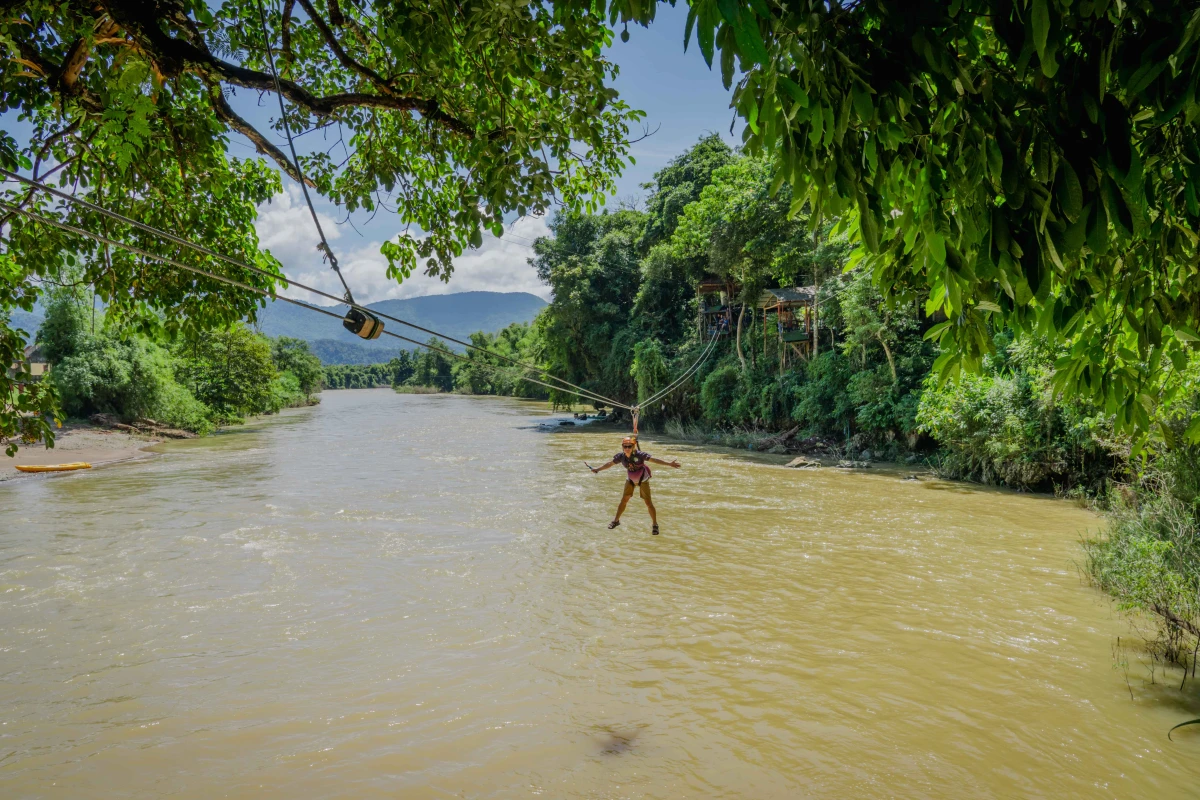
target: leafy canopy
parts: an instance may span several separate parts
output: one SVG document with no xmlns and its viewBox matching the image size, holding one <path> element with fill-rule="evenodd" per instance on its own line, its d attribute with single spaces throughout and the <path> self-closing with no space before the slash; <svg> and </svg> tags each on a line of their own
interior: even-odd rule
<svg viewBox="0 0 1200 800">
<path fill-rule="evenodd" d="M 1169 401 L 1200 329 L 1199 229 L 1200 225 L 1200 102 L 1200 11 L 1191 4 L 1135 0 L 885 0 L 792 2 L 693 0 L 684 40 L 694 40 L 710 65 L 718 59 L 726 85 L 736 84 L 734 105 L 745 122 L 748 149 L 775 155 L 774 185 L 793 184 L 795 209 L 809 202 L 815 215 L 856 217 L 863 253 L 883 291 L 892 299 L 921 298 L 928 313 L 943 312 L 948 320 L 931 332 L 945 348 L 936 368 L 942 377 L 981 360 L 998 325 L 1043 335 L 1069 347 L 1056 366 L 1056 388 L 1097 401 L 1123 427 L 1147 431 L 1159 401 Z M 1200 439 L 1200 419 L 1188 431 Z"/>
<path fill-rule="evenodd" d="M 607 87 L 617 70 L 601 53 L 613 36 L 608 20 L 584 2 L 495 3 L 477 0 L 455 3 L 313 0 L 267 1 L 265 37 L 257 0 L 179 0 L 104 0 L 88 5 L 29 0 L 7 4 L 0 25 L 0 112 L 17 116 L 30 135 L 21 142 L 0 131 L 0 166 L 69 188 L 74 194 L 275 272 L 276 261 L 259 250 L 253 225 L 257 207 L 282 189 L 276 167 L 297 179 L 299 173 L 272 135 L 238 114 L 234 97 L 274 92 L 265 41 L 274 49 L 291 129 L 336 132 L 334 148 L 301 156 L 305 175 L 320 192 L 349 209 L 391 213 L 424 232 L 384 244 L 391 277 L 402 281 L 423 259 L 426 272 L 446 277 L 463 248 L 480 245 L 484 229 L 501 235 L 503 213 L 542 213 L 553 202 L 589 208 L 609 190 L 627 152 L 629 124 L 640 118 Z M 115 321 L 190 335 L 255 314 L 257 296 L 81 239 L 0 209 L 0 309 L 33 307 L 38 283 L 77 263 Z M 186 251 L 23 188 L 0 190 L 0 200 L 209 269 L 267 290 L 279 282 Z M 53 413 L 51 393 L 0 377 L 0 436 L 10 436 L 23 426 L 36 438 L 51 431 L 28 412 Z M 234 159 L 226 152 L 233 132 L 246 136 L 269 161 Z M 0 324 L 0 355 L 8 365 L 19 355 L 21 335 Z"/>
</svg>

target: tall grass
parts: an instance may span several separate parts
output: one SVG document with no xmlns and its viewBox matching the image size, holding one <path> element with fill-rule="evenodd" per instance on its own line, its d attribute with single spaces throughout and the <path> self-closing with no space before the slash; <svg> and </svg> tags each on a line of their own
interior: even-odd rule
<svg viewBox="0 0 1200 800">
<path fill-rule="evenodd" d="M 434 386 L 412 385 L 401 384 L 393 387 L 394 391 L 401 394 L 440 394 L 445 393 L 441 388 Z"/>
<path fill-rule="evenodd" d="M 742 449 L 758 450 L 760 445 L 766 440 L 776 437 L 778 433 L 750 430 L 712 430 L 697 422 L 685 422 L 676 419 L 665 422 L 664 431 L 668 436 L 691 444 L 702 445 L 714 445 Z"/>
</svg>

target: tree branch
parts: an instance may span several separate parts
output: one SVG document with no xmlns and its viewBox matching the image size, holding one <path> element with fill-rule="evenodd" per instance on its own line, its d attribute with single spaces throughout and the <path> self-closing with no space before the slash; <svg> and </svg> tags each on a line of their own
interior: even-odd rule
<svg viewBox="0 0 1200 800">
<path fill-rule="evenodd" d="M 338 0 L 327 0 L 329 8 L 330 19 L 333 25 L 340 28 L 346 26 L 346 19 L 341 10 L 339 5 Z M 316 15 L 310 12 L 310 17 L 316 17 Z M 306 12 L 308 7 L 306 3 Z"/>
<path fill-rule="evenodd" d="M 380 90 L 394 97 L 390 83 L 375 71 L 353 59 L 342 47 L 333 32 L 318 13 L 309 0 L 297 0 L 322 35 L 330 49 L 342 65 L 351 71 L 356 72 L 370 81 Z M 340 27 L 345 25 L 344 17 L 339 24 L 335 19 L 334 24 Z M 331 1 L 331 10 L 336 7 Z"/>
<path fill-rule="evenodd" d="M 142 50 L 158 67 L 165 77 L 176 77 L 188 71 L 195 71 L 205 78 L 265 92 L 275 92 L 275 78 L 269 74 L 230 63 L 216 57 L 204 46 L 170 36 L 162 30 L 153 0 L 101 0 L 112 18 L 131 34 Z M 472 138 L 475 132 L 472 126 L 442 110 L 436 100 L 418 97 L 348 92 L 318 97 L 291 80 L 280 77 L 278 82 L 282 94 L 294 104 L 317 116 L 327 116 L 344 107 L 376 108 L 401 111 L 415 111 L 455 132 Z"/>
<path fill-rule="evenodd" d="M 99 113 L 103 111 L 103 104 L 85 87 L 76 80 L 69 84 L 65 84 L 61 79 L 64 73 L 64 67 L 42 55 L 32 44 L 24 40 L 18 40 L 17 45 L 24 61 L 36 67 L 46 78 L 52 91 L 77 99 L 85 109 L 94 113 Z"/>
<path fill-rule="evenodd" d="M 1200 639 L 1200 628 L 1191 622 L 1178 616 L 1173 610 L 1166 606 L 1158 604 L 1153 604 L 1152 610 L 1171 624 L 1199 639 Z"/>
<path fill-rule="evenodd" d="M 73 89 L 84 66 L 90 55 L 90 46 L 86 38 L 81 37 L 74 42 L 69 49 L 57 76 L 58 82 L 68 90 Z"/>
<path fill-rule="evenodd" d="M 254 143 L 258 152 L 272 158 L 293 180 L 301 181 L 301 174 L 285 153 L 268 140 L 264 135 L 236 113 L 226 100 L 219 85 L 209 85 L 210 100 L 218 117 L 233 129 L 244 135 Z M 308 186 L 316 188 L 315 184 L 305 176 L 303 179 Z"/>
<path fill-rule="evenodd" d="M 282 47 L 281 52 L 282 58 L 286 63 L 290 64 L 294 63 L 294 56 L 291 46 L 291 22 L 294 5 L 295 0 L 285 0 L 281 14 L 281 29 Z"/>
</svg>

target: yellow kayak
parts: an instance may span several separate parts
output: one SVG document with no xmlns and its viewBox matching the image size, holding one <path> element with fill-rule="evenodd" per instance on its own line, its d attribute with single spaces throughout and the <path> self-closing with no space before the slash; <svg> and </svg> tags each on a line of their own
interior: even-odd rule
<svg viewBox="0 0 1200 800">
<path fill-rule="evenodd" d="M 91 464 L 83 462 L 52 465 L 14 465 L 18 471 L 31 473 L 40 472 L 49 472 L 70 471 L 91 468 Z"/>
</svg>

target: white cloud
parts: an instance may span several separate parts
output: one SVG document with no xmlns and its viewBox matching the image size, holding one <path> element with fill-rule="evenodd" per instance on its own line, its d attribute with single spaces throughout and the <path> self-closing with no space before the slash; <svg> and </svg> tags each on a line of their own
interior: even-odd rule
<svg viewBox="0 0 1200 800">
<path fill-rule="evenodd" d="M 454 272 L 448 284 L 419 272 L 400 284 L 386 277 L 386 260 L 380 253 L 381 242 L 375 241 L 352 247 L 339 241 L 342 231 L 334 220 L 319 211 L 318 216 L 356 300 L 363 303 L 428 295 L 480 290 L 506 292 L 528 292 L 549 300 L 550 288 L 539 281 L 533 267 L 527 263 L 533 254 L 531 246 L 536 237 L 550 235 L 545 219 L 525 217 L 508 226 L 502 239 L 486 233 L 481 248 L 468 250 L 454 262 Z M 262 247 L 269 250 L 282 263 L 285 274 L 296 280 L 340 297 L 343 291 L 337 276 L 322 259 L 317 247 L 318 239 L 311 217 L 298 187 L 288 186 L 286 192 L 275 196 L 271 203 L 260 205 L 256 226 Z M 294 289 L 285 293 L 299 299 L 313 299 L 310 293 Z M 319 299 L 319 304 L 328 304 L 329 300 Z"/>
</svg>

